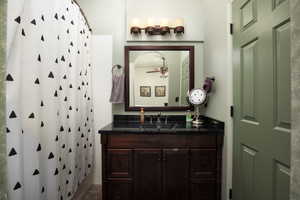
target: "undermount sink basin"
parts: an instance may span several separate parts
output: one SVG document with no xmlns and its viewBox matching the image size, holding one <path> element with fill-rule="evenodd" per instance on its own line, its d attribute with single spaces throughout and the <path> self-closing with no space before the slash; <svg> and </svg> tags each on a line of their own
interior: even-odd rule
<svg viewBox="0 0 300 200">
<path fill-rule="evenodd" d="M 149 129 L 159 129 L 157 130 L 164 129 L 175 129 L 177 125 L 173 123 L 168 124 L 162 123 L 146 123 L 142 124 L 138 123 L 127 123 L 125 124 L 115 124 L 114 126 L 118 128 L 131 128 L 146 129 L 144 130 Z"/>
<path fill-rule="evenodd" d="M 140 128 L 148 129 L 146 128 L 153 129 L 171 129 L 176 127 L 175 124 L 166 124 L 160 123 L 162 124 L 142 124 L 141 123 Z"/>
</svg>

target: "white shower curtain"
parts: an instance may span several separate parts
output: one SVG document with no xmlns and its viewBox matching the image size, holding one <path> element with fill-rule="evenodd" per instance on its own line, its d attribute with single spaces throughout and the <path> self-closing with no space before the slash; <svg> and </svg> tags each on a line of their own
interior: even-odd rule
<svg viewBox="0 0 300 200">
<path fill-rule="evenodd" d="M 94 140 L 92 127 L 93 119 L 91 80 L 90 45 L 91 34 L 77 4 L 69 0 L 8 0 L 8 62 L 6 79 L 7 101 L 7 150 L 9 199 L 14 200 L 42 200 L 71 199 L 80 184 L 91 171 L 93 166 Z"/>
</svg>

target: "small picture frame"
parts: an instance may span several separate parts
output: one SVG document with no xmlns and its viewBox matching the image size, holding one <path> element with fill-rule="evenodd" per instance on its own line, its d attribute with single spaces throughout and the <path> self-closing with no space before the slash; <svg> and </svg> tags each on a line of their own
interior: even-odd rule
<svg viewBox="0 0 300 200">
<path fill-rule="evenodd" d="M 166 86 L 155 86 L 155 97 L 165 97 L 166 95 Z"/>
<path fill-rule="evenodd" d="M 151 97 L 151 87 L 149 86 L 140 86 L 140 96 L 143 97 Z"/>
</svg>

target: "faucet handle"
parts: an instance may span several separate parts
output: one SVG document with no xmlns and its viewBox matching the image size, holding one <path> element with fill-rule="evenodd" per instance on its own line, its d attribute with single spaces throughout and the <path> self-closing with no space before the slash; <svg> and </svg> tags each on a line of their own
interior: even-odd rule
<svg viewBox="0 0 300 200">
<path fill-rule="evenodd" d="M 161 113 L 160 111 L 157 115 L 157 123 L 161 123 Z"/>
<path fill-rule="evenodd" d="M 153 116 L 152 115 L 148 116 L 150 117 L 150 122 L 152 125 L 153 121 Z"/>
</svg>

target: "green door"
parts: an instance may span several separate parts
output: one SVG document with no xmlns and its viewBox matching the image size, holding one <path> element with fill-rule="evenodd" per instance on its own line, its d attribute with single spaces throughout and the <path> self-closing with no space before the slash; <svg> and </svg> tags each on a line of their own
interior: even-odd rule
<svg viewBox="0 0 300 200">
<path fill-rule="evenodd" d="M 290 160 L 290 130 L 291 126 L 290 117 L 290 34 L 289 0 L 235 0 L 232 5 L 233 13 L 233 25 L 234 29 L 233 38 L 234 94 L 234 153 L 233 186 L 233 200 L 289 200 Z"/>
</svg>

